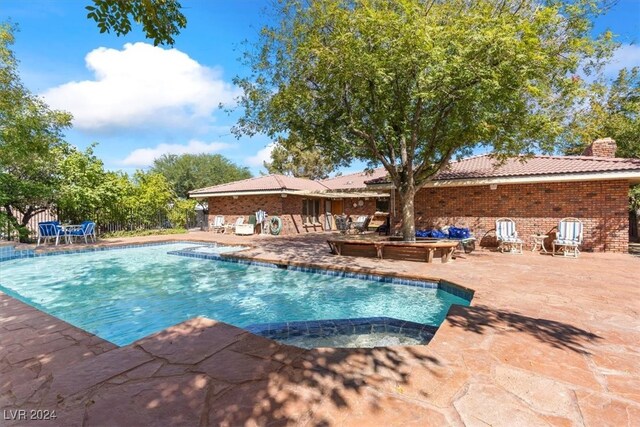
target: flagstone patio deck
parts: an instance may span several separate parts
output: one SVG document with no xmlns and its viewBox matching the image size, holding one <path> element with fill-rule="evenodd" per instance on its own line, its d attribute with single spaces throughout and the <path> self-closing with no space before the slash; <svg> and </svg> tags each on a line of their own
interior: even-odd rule
<svg viewBox="0 0 640 427">
<path fill-rule="evenodd" d="M 0 421 L 0 425 L 86 426 L 199 425 L 385 425 L 474 425 L 534 426 L 539 425 L 640 426 L 640 258 L 629 255 L 584 253 L 576 260 L 535 254 L 513 255 L 484 251 L 462 254 L 451 265 L 330 256 L 325 236 L 303 236 L 292 238 L 244 237 L 201 233 L 103 241 L 106 245 L 167 240 L 216 240 L 222 242 L 250 242 L 254 247 L 241 255 L 268 260 L 445 279 L 476 290 L 471 307 L 454 307 L 429 345 L 370 349 L 328 349 L 304 350 L 279 344 L 211 319 L 193 319 L 119 349 L 115 346 L 0 293 Z M 21 409 L 56 410 L 57 419 L 48 421 L 10 420 Z"/>
</svg>

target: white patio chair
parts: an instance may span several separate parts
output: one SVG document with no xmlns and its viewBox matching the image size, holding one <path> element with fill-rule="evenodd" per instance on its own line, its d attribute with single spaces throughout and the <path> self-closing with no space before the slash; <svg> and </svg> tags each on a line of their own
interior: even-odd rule
<svg viewBox="0 0 640 427">
<path fill-rule="evenodd" d="M 211 224 L 211 231 L 213 232 L 220 233 L 224 233 L 225 229 L 226 229 L 225 224 L 225 220 L 224 216 L 220 215 L 216 215 L 218 216 L 215 216 L 214 220 Z"/>
<path fill-rule="evenodd" d="M 506 249 L 511 253 L 523 254 L 523 241 L 518 238 L 515 221 L 509 218 L 500 218 L 496 220 L 496 236 L 498 243 L 498 248 L 503 254 Z"/>
<path fill-rule="evenodd" d="M 572 256 L 577 259 L 579 252 L 578 246 L 582 244 L 583 236 L 583 223 L 579 219 L 568 217 L 560 220 L 557 229 L 558 229 L 556 238 L 552 243 L 552 256 L 555 256 L 557 251 L 561 251 L 564 256 Z"/>
</svg>

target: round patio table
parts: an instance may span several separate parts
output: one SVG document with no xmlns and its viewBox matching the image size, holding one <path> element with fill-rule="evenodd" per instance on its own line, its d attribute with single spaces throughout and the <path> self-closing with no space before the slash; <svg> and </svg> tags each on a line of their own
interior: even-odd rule
<svg viewBox="0 0 640 427">
<path fill-rule="evenodd" d="M 549 237 L 548 235 L 536 234 L 532 235 L 531 236 L 531 237 L 533 241 L 532 248 L 532 252 L 536 250 L 537 249 L 542 249 L 543 253 L 548 253 L 548 252 L 545 247 L 544 243 L 545 239 Z M 540 246 L 540 248 L 537 247 Z"/>
</svg>

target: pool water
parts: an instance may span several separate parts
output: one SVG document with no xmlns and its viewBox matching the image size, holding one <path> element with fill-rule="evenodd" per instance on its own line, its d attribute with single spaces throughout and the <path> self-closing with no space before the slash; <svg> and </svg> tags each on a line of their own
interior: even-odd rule
<svg viewBox="0 0 640 427">
<path fill-rule="evenodd" d="M 192 252 L 196 253 L 211 254 L 221 254 L 242 251 L 248 248 L 245 246 L 228 246 L 213 244 L 206 244 L 208 245 L 196 246 L 198 247 L 189 248 Z"/>
<path fill-rule="evenodd" d="M 424 340 L 398 333 L 380 332 L 367 334 L 357 334 L 337 335 L 330 337 L 313 337 L 313 338 L 302 336 L 277 340 L 282 343 L 308 349 L 322 347 L 357 348 L 364 348 L 417 345 L 424 344 Z"/>
<path fill-rule="evenodd" d="M 193 247 L 192 242 L 11 260 L 0 263 L 0 290 L 61 319 L 119 345 L 126 345 L 147 335 L 200 315 L 241 327 L 260 323 L 384 316 L 437 326 L 442 322 L 451 304 L 469 305 L 469 301 L 440 290 L 393 284 L 355 278 L 348 278 L 207 259 L 190 258 L 166 253 Z"/>
</svg>

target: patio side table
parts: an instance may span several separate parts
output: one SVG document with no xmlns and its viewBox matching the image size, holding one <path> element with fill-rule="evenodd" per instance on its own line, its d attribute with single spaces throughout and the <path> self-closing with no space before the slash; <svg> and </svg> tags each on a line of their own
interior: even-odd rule
<svg viewBox="0 0 640 427">
<path fill-rule="evenodd" d="M 535 235 L 531 235 L 531 237 L 533 241 L 532 248 L 532 252 L 536 250 L 537 249 L 542 249 L 543 253 L 548 253 L 544 244 L 545 239 L 549 237 L 548 235 L 543 235 L 533 234 Z M 540 246 L 540 248 L 537 247 Z"/>
</svg>

